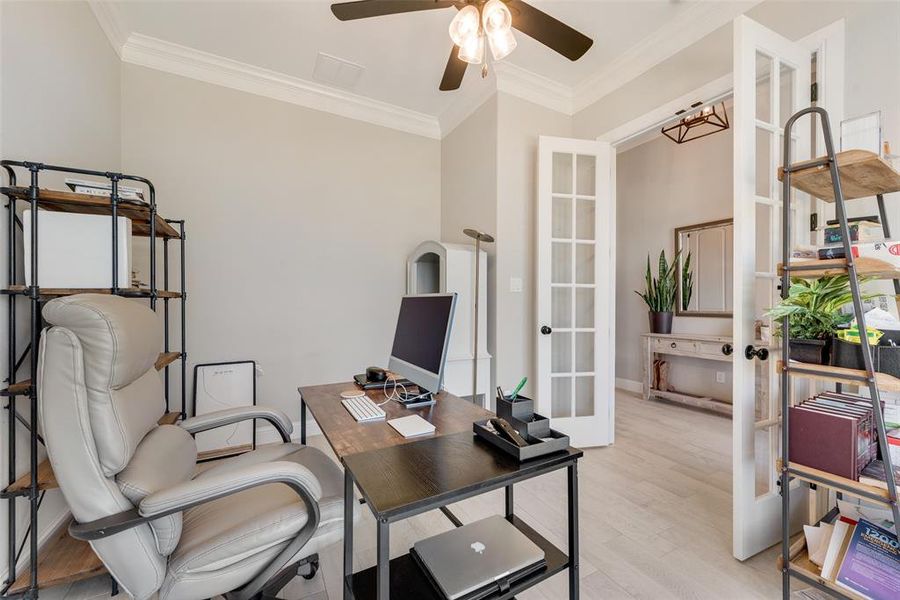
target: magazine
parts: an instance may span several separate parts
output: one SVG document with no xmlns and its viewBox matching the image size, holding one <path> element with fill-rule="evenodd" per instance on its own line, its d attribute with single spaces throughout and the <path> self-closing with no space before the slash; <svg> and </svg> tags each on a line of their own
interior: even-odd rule
<svg viewBox="0 0 900 600">
<path fill-rule="evenodd" d="M 835 581 L 837 585 L 870 600 L 895 600 L 900 597 L 900 546 L 894 533 L 879 527 L 865 520 L 860 520 L 853 532 Z"/>
</svg>

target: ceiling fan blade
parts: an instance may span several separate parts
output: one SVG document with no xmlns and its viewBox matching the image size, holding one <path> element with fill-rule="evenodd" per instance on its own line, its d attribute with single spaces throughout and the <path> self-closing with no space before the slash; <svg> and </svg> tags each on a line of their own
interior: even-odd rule
<svg viewBox="0 0 900 600">
<path fill-rule="evenodd" d="M 458 58 L 459 46 L 453 45 L 439 88 L 442 91 L 449 91 L 459 89 L 468 64 Z"/>
<path fill-rule="evenodd" d="M 593 43 L 592 39 L 540 10 L 520 0 L 507 0 L 507 5 L 512 13 L 512 23 L 513 27 L 561 54 L 572 61 L 577 60 L 586 53 Z"/>
<path fill-rule="evenodd" d="M 353 20 L 385 15 L 418 11 L 447 8 L 455 5 L 455 0 L 359 0 L 350 2 L 336 3 L 331 5 L 332 12 L 341 21 Z"/>
</svg>

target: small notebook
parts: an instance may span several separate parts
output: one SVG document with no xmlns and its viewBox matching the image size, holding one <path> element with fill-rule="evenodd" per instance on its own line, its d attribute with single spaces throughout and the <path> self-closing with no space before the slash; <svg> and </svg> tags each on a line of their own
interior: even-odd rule
<svg viewBox="0 0 900 600">
<path fill-rule="evenodd" d="M 434 425 L 417 415 L 409 415 L 409 416 L 393 419 L 386 422 L 406 438 L 417 437 L 434 433 L 435 429 Z"/>
</svg>

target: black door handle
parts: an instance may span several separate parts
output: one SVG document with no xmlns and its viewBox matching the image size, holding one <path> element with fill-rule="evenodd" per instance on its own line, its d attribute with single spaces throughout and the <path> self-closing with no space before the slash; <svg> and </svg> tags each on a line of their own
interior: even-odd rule
<svg viewBox="0 0 900 600">
<path fill-rule="evenodd" d="M 733 348 L 732 344 L 728 343 L 727 343 L 723 345 L 721 350 L 724 355 L 729 356 L 733 353 Z"/>
<path fill-rule="evenodd" d="M 546 335 L 552 334 L 552 330 L 550 326 L 545 325 L 543 326 L 542 326 L 540 330 L 541 334 Z"/>
<path fill-rule="evenodd" d="M 755 349 L 752 345 L 748 345 L 745 349 L 745 353 L 744 354 L 747 359 L 751 360 L 755 357 L 762 361 L 768 360 L 769 352 L 767 348 L 761 348 Z"/>
</svg>

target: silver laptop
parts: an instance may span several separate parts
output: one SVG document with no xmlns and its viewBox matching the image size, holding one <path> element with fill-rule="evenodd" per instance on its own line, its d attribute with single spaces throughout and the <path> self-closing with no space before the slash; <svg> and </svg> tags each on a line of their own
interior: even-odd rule
<svg viewBox="0 0 900 600">
<path fill-rule="evenodd" d="M 413 547 L 415 555 L 447 598 L 456 600 L 494 582 L 508 579 L 512 576 L 521 577 L 542 566 L 545 558 L 544 551 L 504 518 L 500 516 L 493 516 L 452 530 L 415 543 Z"/>
</svg>

